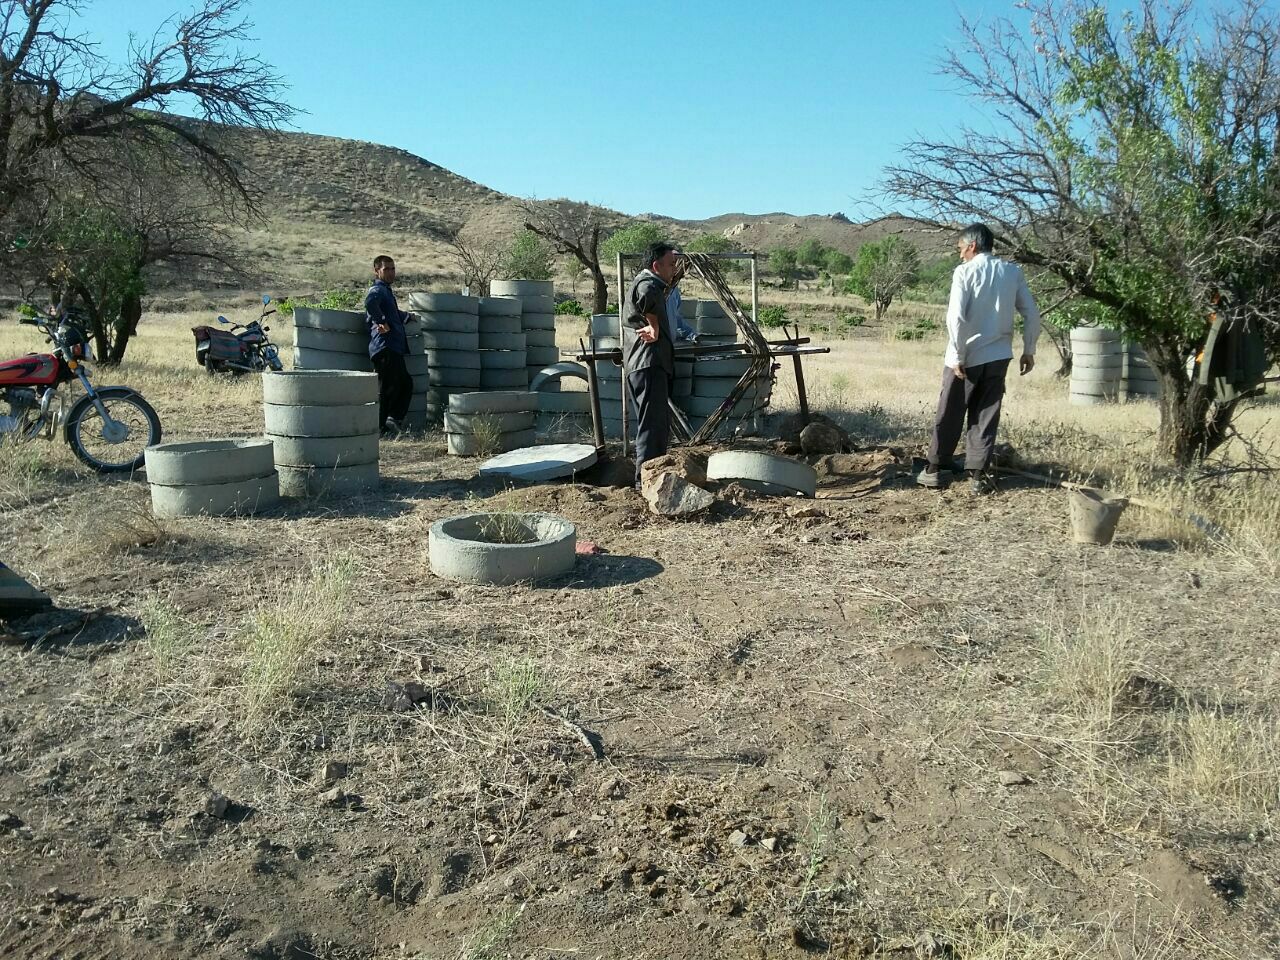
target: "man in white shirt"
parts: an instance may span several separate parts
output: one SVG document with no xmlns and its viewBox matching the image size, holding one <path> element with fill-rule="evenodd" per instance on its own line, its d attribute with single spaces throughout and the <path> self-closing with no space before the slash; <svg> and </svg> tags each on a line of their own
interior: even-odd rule
<svg viewBox="0 0 1280 960">
<path fill-rule="evenodd" d="M 994 237 L 984 224 L 972 224 L 961 233 L 956 246 L 963 262 L 954 270 L 946 319 L 948 335 L 942 386 L 927 464 L 917 477 L 918 484 L 934 489 L 945 486 L 938 466 L 950 463 L 967 420 L 965 469 L 976 493 L 990 493 L 995 485 L 987 470 L 996 439 L 1008 368 L 1013 356 L 1014 310 L 1024 318 L 1023 349 L 1019 366 L 1021 376 L 1034 368 L 1034 355 L 1040 331 L 1040 316 L 1020 266 L 992 256 Z"/>
</svg>

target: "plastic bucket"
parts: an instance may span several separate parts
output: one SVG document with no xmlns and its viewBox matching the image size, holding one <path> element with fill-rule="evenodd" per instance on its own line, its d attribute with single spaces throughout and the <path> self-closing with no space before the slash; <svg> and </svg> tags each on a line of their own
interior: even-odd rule
<svg viewBox="0 0 1280 960">
<path fill-rule="evenodd" d="M 1070 512 L 1074 542 L 1097 545 L 1108 545 L 1112 540 L 1121 515 L 1129 502 L 1127 498 L 1107 496 L 1103 491 L 1087 487 L 1070 491 Z"/>
</svg>

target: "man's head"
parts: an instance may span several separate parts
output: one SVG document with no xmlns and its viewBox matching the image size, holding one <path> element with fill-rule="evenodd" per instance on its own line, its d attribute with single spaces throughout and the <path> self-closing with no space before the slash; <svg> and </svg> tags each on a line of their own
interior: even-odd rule
<svg viewBox="0 0 1280 960">
<path fill-rule="evenodd" d="M 671 244 L 664 242 L 658 242 L 651 245 L 648 249 L 645 256 L 645 263 L 646 267 L 668 284 L 672 283 L 676 270 L 676 260 L 675 249 Z"/>
<path fill-rule="evenodd" d="M 980 253 L 991 253 L 994 245 L 994 237 L 990 229 L 981 223 L 972 223 L 962 231 L 957 241 L 957 249 L 962 260 L 967 262 Z"/>
<path fill-rule="evenodd" d="M 394 260 L 388 256 L 382 255 L 375 258 L 373 262 L 373 270 L 376 278 L 388 284 L 394 282 L 396 274 L 396 270 Z"/>
</svg>

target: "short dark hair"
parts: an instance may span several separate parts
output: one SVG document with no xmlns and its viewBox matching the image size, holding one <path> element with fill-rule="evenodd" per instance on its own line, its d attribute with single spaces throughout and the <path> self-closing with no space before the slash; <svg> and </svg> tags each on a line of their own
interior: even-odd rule
<svg viewBox="0 0 1280 960">
<path fill-rule="evenodd" d="M 378 255 L 373 262 L 373 269 L 376 271 L 388 265 L 394 265 L 394 261 L 392 257 L 385 255 Z"/>
<path fill-rule="evenodd" d="M 994 236 L 991 230 L 985 225 L 981 223 L 972 223 L 963 230 L 960 236 L 960 242 L 966 245 L 971 242 L 975 244 L 976 250 L 981 253 L 991 253 L 994 246 Z"/>
<path fill-rule="evenodd" d="M 644 268 L 648 268 L 652 267 L 653 263 L 676 249 L 673 245 L 665 241 L 660 241 L 650 245 L 645 254 Z"/>
</svg>

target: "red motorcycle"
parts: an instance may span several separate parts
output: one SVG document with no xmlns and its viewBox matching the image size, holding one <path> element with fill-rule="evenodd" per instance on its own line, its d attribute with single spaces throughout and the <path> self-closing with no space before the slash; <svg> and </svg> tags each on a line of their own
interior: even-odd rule
<svg viewBox="0 0 1280 960">
<path fill-rule="evenodd" d="M 52 354 L 34 354 L 0 363 L 0 403 L 8 402 L 9 415 L 0 415 L 0 440 L 18 443 L 41 437 L 51 441 L 59 428 L 77 458 L 100 472 L 131 472 L 143 467 L 145 448 L 161 442 L 161 424 L 155 411 L 138 392 L 126 386 L 95 387 L 90 381 L 84 362 L 93 358 L 91 348 L 82 330 L 63 312 L 58 318 L 24 315 L 18 322 L 36 326 L 54 346 Z M 66 413 L 59 385 L 79 381 L 86 394 L 73 402 Z"/>
</svg>

